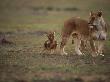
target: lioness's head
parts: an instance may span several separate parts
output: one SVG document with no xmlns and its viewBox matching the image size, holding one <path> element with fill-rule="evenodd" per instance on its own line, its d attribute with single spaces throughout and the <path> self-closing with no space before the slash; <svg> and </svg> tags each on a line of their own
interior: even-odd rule
<svg viewBox="0 0 110 82">
<path fill-rule="evenodd" d="M 105 22 L 102 16 L 102 11 L 92 12 L 91 10 L 89 20 L 89 26 L 91 31 L 91 35 L 94 40 L 106 40 L 106 27 Z"/>
</svg>

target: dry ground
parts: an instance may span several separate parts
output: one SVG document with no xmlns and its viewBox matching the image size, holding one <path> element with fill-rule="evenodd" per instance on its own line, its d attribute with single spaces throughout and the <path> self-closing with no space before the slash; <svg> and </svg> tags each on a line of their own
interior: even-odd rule
<svg viewBox="0 0 110 82">
<path fill-rule="evenodd" d="M 71 44 L 71 37 L 67 45 L 66 50 L 69 54 L 66 56 L 61 56 L 59 53 L 59 46 L 55 54 L 49 55 L 51 54 L 45 53 L 39 53 L 42 51 L 43 47 L 43 42 L 47 39 L 45 35 L 45 33 L 51 30 L 52 31 L 56 31 L 56 39 L 57 39 L 59 44 L 60 44 L 61 38 L 61 29 L 63 26 L 64 21 L 72 17 L 77 16 L 82 18 L 88 20 L 90 10 L 97 10 L 102 9 L 104 18 L 108 22 L 106 23 L 110 23 L 110 15 L 109 17 L 110 11 L 110 1 L 108 0 L 55 0 L 57 1 L 49 0 L 10 0 L 1 0 L 0 3 L 0 38 L 2 37 L 1 36 L 5 35 L 7 40 L 13 43 L 9 44 L 5 43 L 5 44 L 0 43 L 0 82 L 109 82 L 110 80 L 110 41 L 109 37 L 110 33 L 108 30 L 108 38 L 106 42 L 104 50 L 105 50 L 105 55 L 104 57 L 100 56 L 93 58 L 90 54 L 90 50 L 85 51 L 86 55 L 84 56 L 79 56 L 74 53 L 74 45 Z"/>
</svg>

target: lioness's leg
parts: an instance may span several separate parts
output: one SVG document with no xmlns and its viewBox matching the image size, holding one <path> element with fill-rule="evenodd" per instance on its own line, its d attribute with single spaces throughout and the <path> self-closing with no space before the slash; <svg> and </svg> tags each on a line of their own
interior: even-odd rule
<svg viewBox="0 0 110 82">
<path fill-rule="evenodd" d="M 90 40 L 90 44 L 92 51 L 92 56 L 95 57 L 97 56 L 97 51 L 95 46 L 95 42 L 92 40 Z"/>
<path fill-rule="evenodd" d="M 67 39 L 67 37 L 63 37 L 60 45 L 60 49 L 61 55 L 67 55 L 67 54 L 64 49 L 67 42 L 68 37 Z"/>
<path fill-rule="evenodd" d="M 75 51 L 77 53 L 75 54 L 82 55 L 82 51 L 81 53 L 80 48 L 81 40 L 77 38 L 74 38 Z"/>
<path fill-rule="evenodd" d="M 104 42 L 102 41 L 98 41 L 98 54 L 104 56 L 103 51 Z"/>
<path fill-rule="evenodd" d="M 86 50 L 86 47 L 87 41 L 81 40 L 81 50 Z"/>
</svg>

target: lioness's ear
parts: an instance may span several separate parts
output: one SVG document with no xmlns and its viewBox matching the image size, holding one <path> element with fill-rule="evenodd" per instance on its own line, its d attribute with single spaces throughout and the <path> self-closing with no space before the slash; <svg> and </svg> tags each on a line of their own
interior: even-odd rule
<svg viewBox="0 0 110 82">
<path fill-rule="evenodd" d="M 91 12 L 89 13 L 91 17 L 93 15 L 93 11 L 89 11 Z"/>
<path fill-rule="evenodd" d="M 101 10 L 97 12 L 97 14 L 100 18 L 102 15 L 102 11 Z"/>
</svg>

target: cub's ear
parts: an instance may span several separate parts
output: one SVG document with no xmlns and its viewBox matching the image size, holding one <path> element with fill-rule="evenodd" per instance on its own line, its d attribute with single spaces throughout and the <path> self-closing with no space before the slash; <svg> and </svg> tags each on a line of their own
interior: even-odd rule
<svg viewBox="0 0 110 82">
<path fill-rule="evenodd" d="M 97 16 L 101 17 L 102 15 L 102 11 L 101 10 L 97 12 Z"/>
<path fill-rule="evenodd" d="M 53 33 L 55 36 L 55 31 Z"/>
<path fill-rule="evenodd" d="M 53 35 L 55 35 L 55 32 L 50 33 Z"/>
<path fill-rule="evenodd" d="M 92 16 L 93 15 L 93 11 L 90 11 L 89 15 Z"/>
</svg>

